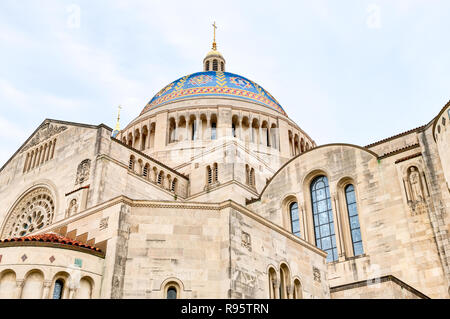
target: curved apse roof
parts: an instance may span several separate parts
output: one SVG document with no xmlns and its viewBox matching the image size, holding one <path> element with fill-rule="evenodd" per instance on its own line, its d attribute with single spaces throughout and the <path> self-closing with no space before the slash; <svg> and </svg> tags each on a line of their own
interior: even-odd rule
<svg viewBox="0 0 450 319">
<path fill-rule="evenodd" d="M 160 106 L 176 101 L 188 98 L 199 97 L 225 97 L 236 98 L 260 104 L 281 113 L 287 117 L 287 114 L 275 98 L 270 93 L 254 82 L 242 76 L 226 72 L 212 71 L 200 72 L 185 76 L 171 83 L 158 92 L 150 101 L 142 111 L 141 115 Z"/>
</svg>

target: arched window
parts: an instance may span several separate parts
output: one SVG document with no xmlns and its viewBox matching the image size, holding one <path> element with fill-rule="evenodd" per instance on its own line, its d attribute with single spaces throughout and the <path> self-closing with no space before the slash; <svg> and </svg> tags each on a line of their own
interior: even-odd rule
<svg viewBox="0 0 450 319">
<path fill-rule="evenodd" d="M 224 72 L 224 62 L 221 62 L 221 71 Z"/>
<path fill-rule="evenodd" d="M 208 184 L 212 184 L 212 170 L 210 166 L 207 166 L 206 171 L 207 169 L 207 182 Z"/>
<path fill-rule="evenodd" d="M 218 71 L 218 60 L 214 59 L 213 62 L 213 71 Z"/>
<path fill-rule="evenodd" d="M 236 137 L 236 124 L 234 123 L 232 123 L 232 137 Z"/>
<path fill-rule="evenodd" d="M 345 187 L 345 192 L 349 222 L 352 241 L 353 247 L 354 256 L 356 256 L 364 254 L 362 242 L 361 233 L 358 214 L 356 200 L 355 191 L 354 186 L 351 184 Z"/>
<path fill-rule="evenodd" d="M 294 281 L 293 298 L 294 299 L 302 299 L 302 291 L 301 284 L 299 279 L 295 279 Z"/>
<path fill-rule="evenodd" d="M 161 171 L 158 176 L 157 184 L 158 184 L 162 185 L 163 181 L 164 174 L 163 171 Z"/>
<path fill-rule="evenodd" d="M 129 165 L 129 169 L 134 170 L 135 157 L 132 155 L 130 156 Z"/>
<path fill-rule="evenodd" d="M 192 122 L 191 127 L 191 139 L 194 140 L 196 139 L 197 133 L 197 128 L 196 121 L 195 118 Z"/>
<path fill-rule="evenodd" d="M 216 122 L 212 122 L 211 125 L 211 140 L 216 140 L 217 136 L 216 131 L 217 124 Z"/>
<path fill-rule="evenodd" d="M 210 61 L 206 61 L 206 70 L 204 71 L 210 71 Z"/>
<path fill-rule="evenodd" d="M 291 225 L 292 232 L 295 236 L 300 237 L 300 222 L 298 208 L 298 203 L 296 202 L 294 202 L 290 204 L 289 209 L 290 213 Z"/>
<path fill-rule="evenodd" d="M 176 191 L 177 182 L 177 180 L 175 177 L 173 181 L 172 180 L 171 191 L 174 192 Z"/>
<path fill-rule="evenodd" d="M 336 242 L 332 208 L 327 176 L 320 176 L 315 178 L 311 184 L 311 190 L 312 208 L 314 220 L 314 230 L 316 241 L 316 246 L 328 253 L 327 258 L 327 262 L 336 261 L 338 258 Z"/>
<path fill-rule="evenodd" d="M 179 299 L 180 297 L 181 292 L 183 291 L 182 286 L 183 285 L 177 281 L 179 280 L 175 281 L 169 281 L 164 287 L 164 295 L 166 299 Z"/>
<path fill-rule="evenodd" d="M 246 184 L 249 185 L 250 185 L 250 169 L 248 165 L 246 165 Z"/>
<path fill-rule="evenodd" d="M 252 168 L 250 169 L 249 178 L 249 185 L 254 187 L 255 185 L 255 172 L 254 168 Z"/>
<path fill-rule="evenodd" d="M 150 168 L 149 164 L 147 163 L 144 167 L 143 171 L 143 175 L 144 177 L 148 177 L 148 172 Z"/>
<path fill-rule="evenodd" d="M 276 293 L 277 283 L 277 276 L 276 271 L 272 268 L 270 268 L 268 273 L 269 285 L 269 289 L 270 299 L 276 299 L 276 298 L 278 294 Z"/>
<path fill-rule="evenodd" d="M 214 168 L 214 182 L 218 182 L 218 164 L 216 163 L 215 162 L 213 166 Z"/>
<path fill-rule="evenodd" d="M 289 299 L 288 285 L 289 287 L 290 285 L 290 273 L 289 269 L 286 264 L 282 264 L 280 267 L 280 278 L 279 293 L 280 299 Z"/>
<path fill-rule="evenodd" d="M 63 290 L 64 286 L 64 282 L 60 279 L 59 279 L 57 280 L 56 281 L 54 285 L 53 296 L 52 300 L 53 299 L 62 299 Z"/>
<path fill-rule="evenodd" d="M 172 286 L 170 286 L 167 290 L 167 299 L 177 299 L 177 291 L 176 287 Z"/>
</svg>

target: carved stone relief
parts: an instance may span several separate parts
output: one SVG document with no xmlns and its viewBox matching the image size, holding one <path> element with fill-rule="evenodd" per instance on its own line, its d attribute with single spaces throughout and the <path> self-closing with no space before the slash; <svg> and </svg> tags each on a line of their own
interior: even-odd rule
<svg viewBox="0 0 450 319">
<path fill-rule="evenodd" d="M 91 160 L 89 159 L 85 159 L 87 160 L 83 160 L 78 166 L 76 180 L 75 184 L 81 184 L 85 181 L 89 179 L 90 172 Z"/>
<path fill-rule="evenodd" d="M 25 145 L 21 151 L 21 153 L 26 151 L 31 148 L 52 137 L 53 136 L 66 130 L 68 126 L 58 126 L 51 124 L 49 122 L 45 123 L 44 123 L 35 135 L 27 145 Z"/>
</svg>

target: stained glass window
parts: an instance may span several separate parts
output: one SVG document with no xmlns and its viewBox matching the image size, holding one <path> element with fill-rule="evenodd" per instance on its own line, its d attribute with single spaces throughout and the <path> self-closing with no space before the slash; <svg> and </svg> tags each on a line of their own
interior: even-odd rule
<svg viewBox="0 0 450 319">
<path fill-rule="evenodd" d="M 345 189 L 346 198 L 350 229 L 353 246 L 354 256 L 356 256 L 364 254 L 362 242 L 361 233 L 358 215 L 356 200 L 354 186 L 350 184 Z"/>
<path fill-rule="evenodd" d="M 63 286 L 63 282 L 60 280 L 58 280 L 55 282 L 53 294 L 53 299 L 62 299 Z"/>
<path fill-rule="evenodd" d="M 320 176 L 313 180 L 311 184 L 311 190 L 312 206 L 314 222 L 314 227 L 316 242 L 316 246 L 328 253 L 327 258 L 327 262 L 336 261 L 338 258 L 334 226 L 333 215 L 331 204 L 331 199 L 329 191 L 328 179 L 324 176 Z"/>
</svg>

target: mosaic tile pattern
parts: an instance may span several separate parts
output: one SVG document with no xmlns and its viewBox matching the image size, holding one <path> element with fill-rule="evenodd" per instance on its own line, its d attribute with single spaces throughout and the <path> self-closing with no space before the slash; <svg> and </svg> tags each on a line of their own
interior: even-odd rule
<svg viewBox="0 0 450 319">
<path fill-rule="evenodd" d="M 254 82 L 244 77 L 232 73 L 216 71 L 210 71 L 208 72 L 200 72 L 185 76 L 171 83 L 158 92 L 146 106 L 142 112 L 141 115 L 162 105 L 185 98 L 197 97 L 216 96 L 239 98 L 249 101 L 256 102 L 286 115 L 286 113 L 276 99 L 268 92 Z"/>
</svg>

